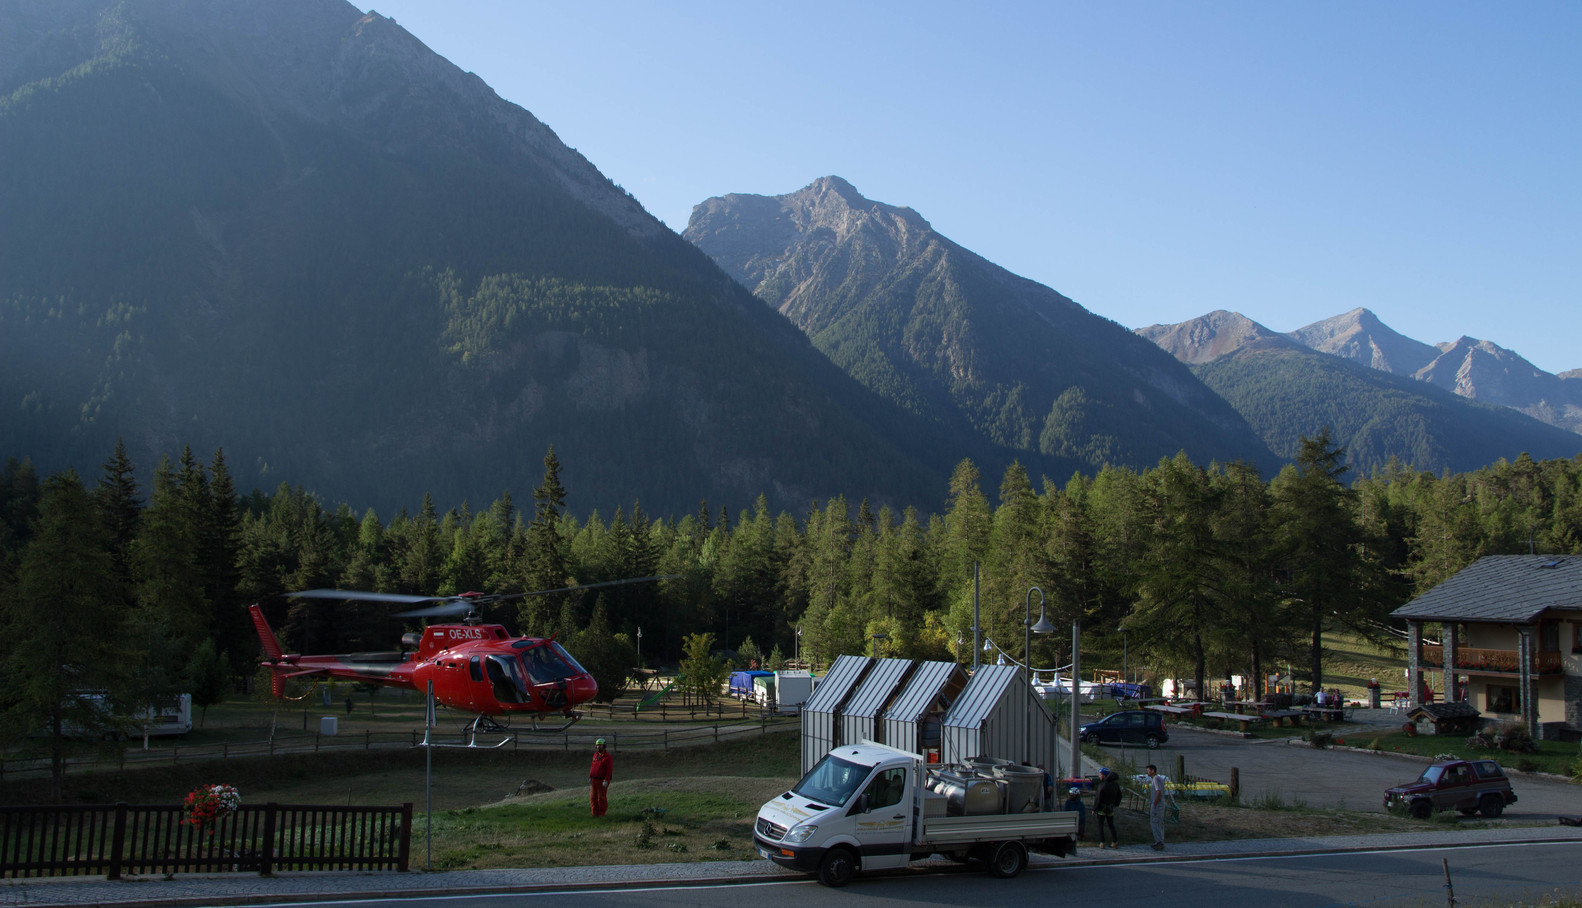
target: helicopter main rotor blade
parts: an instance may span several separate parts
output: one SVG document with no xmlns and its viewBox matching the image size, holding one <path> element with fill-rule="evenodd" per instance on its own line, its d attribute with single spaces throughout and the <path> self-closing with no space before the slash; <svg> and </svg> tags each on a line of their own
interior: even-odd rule
<svg viewBox="0 0 1582 908">
<path fill-rule="evenodd" d="M 477 604 L 466 601 L 442 601 L 437 604 L 422 608 L 407 610 L 395 613 L 393 617 L 403 618 L 416 617 L 420 618 L 433 617 L 449 617 L 464 616 L 472 613 L 477 610 Z"/>
<path fill-rule="evenodd" d="M 547 595 L 557 593 L 606 587 L 678 578 L 682 575 L 657 575 L 641 578 L 633 578 L 572 586 L 553 589 L 507 594 L 497 597 L 501 600 Z"/>
<path fill-rule="evenodd" d="M 283 594 L 288 598 L 327 599 L 342 601 L 360 601 L 415 605 L 438 602 L 445 602 L 453 598 L 445 596 L 422 596 L 418 595 L 325 589 L 317 589 Z"/>
</svg>

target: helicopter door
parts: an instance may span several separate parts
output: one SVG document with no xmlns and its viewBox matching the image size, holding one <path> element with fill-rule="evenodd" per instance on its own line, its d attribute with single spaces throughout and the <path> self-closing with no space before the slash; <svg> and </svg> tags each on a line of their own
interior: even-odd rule
<svg viewBox="0 0 1582 908">
<path fill-rule="evenodd" d="M 497 700 L 501 703 L 517 703 L 522 702 L 520 687 L 516 682 L 504 657 L 491 654 L 487 659 L 487 673 Z"/>
<path fill-rule="evenodd" d="M 484 680 L 483 672 L 481 666 L 479 657 L 475 655 L 469 658 L 469 674 L 472 681 L 476 682 L 480 682 Z"/>
</svg>

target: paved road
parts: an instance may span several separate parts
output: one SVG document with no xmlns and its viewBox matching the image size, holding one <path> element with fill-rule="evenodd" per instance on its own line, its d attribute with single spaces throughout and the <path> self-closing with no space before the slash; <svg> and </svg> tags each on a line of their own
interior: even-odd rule
<svg viewBox="0 0 1582 908">
<path fill-rule="evenodd" d="M 473 905 L 542 904 L 570 896 L 561 904 L 730 905 L 787 901 L 787 891 L 810 904 L 1067 905 L 1170 905 L 1185 908 L 1365 905 L 1371 908 L 1444 904 L 1442 859 L 1449 859 L 1459 898 L 1525 894 L 1534 887 L 1575 886 L 1575 868 L 1582 853 L 1582 830 L 1567 827 L 1442 829 L 1426 823 L 1421 833 L 1181 843 L 1160 854 L 1141 845 L 1065 859 L 1036 855 L 1028 875 L 1005 882 L 942 859 L 925 860 L 905 870 L 862 877 L 843 890 L 828 890 L 763 860 L 690 864 L 417 873 L 289 873 L 266 879 L 253 874 L 181 875 L 112 882 L 97 878 L 0 880 L 0 905 L 60 908 L 90 905 L 146 908 L 213 905 L 372 904 L 380 900 L 415 899 L 442 906 L 455 896 L 490 897 Z M 793 884 L 770 896 L 730 884 Z"/>
<path fill-rule="evenodd" d="M 1141 748 L 1103 748 L 1129 758 L 1139 766 L 1152 761 L 1167 775 L 1173 774 L 1177 755 L 1184 757 L 1187 774 L 1227 782 L 1231 767 L 1238 767 L 1243 801 L 1278 794 L 1283 803 L 1383 812 L 1383 790 L 1414 779 L 1428 761 L 1421 758 L 1337 749 L 1321 750 L 1282 739 L 1248 739 L 1172 726 L 1168 744 L 1151 753 Z M 1552 822 L 1557 814 L 1582 815 L 1582 787 L 1562 781 L 1512 772 L 1511 779 L 1519 801 L 1507 809 L 1499 822 L 1517 823 Z M 1367 721 L 1357 721 L 1354 732 L 1337 732 L 1337 737 L 1362 745 L 1375 736 Z M 1372 719 L 1374 725 L 1399 722 L 1387 710 L 1374 714 L 1357 710 L 1363 719 Z M 1459 738 L 1446 738 L 1446 751 L 1470 757 Z"/>
</svg>

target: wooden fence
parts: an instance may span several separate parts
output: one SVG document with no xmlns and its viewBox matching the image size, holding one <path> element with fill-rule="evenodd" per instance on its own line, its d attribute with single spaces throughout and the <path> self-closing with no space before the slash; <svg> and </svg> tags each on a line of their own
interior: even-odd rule
<svg viewBox="0 0 1582 908">
<path fill-rule="evenodd" d="M 99 875 L 118 880 L 125 874 L 168 874 L 182 872 L 255 872 L 267 876 L 278 870 L 409 870 L 412 803 L 394 807 L 337 807 L 269 804 L 255 807 L 243 806 L 204 829 L 183 823 L 186 811 L 178 806 L 125 805 L 0 807 L 0 877 Z"/>
<path fill-rule="evenodd" d="M 269 740 L 205 745 L 180 745 L 148 751 L 127 750 L 111 757 L 97 752 L 67 758 L 67 772 L 117 770 L 136 765 L 150 765 L 342 750 L 406 749 L 421 746 L 423 739 L 422 729 L 382 733 L 366 732 L 341 735 L 303 734 L 283 734 Z M 782 727 L 798 727 L 796 718 L 775 720 L 763 715 L 757 721 L 635 731 L 561 732 L 479 733 L 474 744 L 502 742 L 504 747 L 515 750 L 556 750 L 591 749 L 594 738 L 604 737 L 612 748 L 662 750 L 727 740 Z M 45 758 L 0 758 L 0 781 L 49 773 L 51 763 Z M 443 746 L 461 746 L 470 743 L 467 735 L 453 731 L 435 732 L 432 741 Z"/>
</svg>

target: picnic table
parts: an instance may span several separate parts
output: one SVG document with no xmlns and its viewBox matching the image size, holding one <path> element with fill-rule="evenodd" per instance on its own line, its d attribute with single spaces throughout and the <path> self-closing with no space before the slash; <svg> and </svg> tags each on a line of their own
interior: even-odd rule
<svg viewBox="0 0 1582 908">
<path fill-rule="evenodd" d="M 1322 707 L 1310 705 L 1301 709 L 1305 717 L 1322 721 L 1335 722 L 1345 721 L 1345 711 L 1343 707 Z"/>
<path fill-rule="evenodd" d="M 1146 709 L 1160 712 L 1166 715 L 1166 717 L 1174 717 L 1178 719 L 1184 716 L 1194 716 L 1200 714 L 1199 709 L 1194 707 L 1178 706 L 1167 704 L 1152 704 L 1145 707 Z"/>
<path fill-rule="evenodd" d="M 1237 723 L 1243 733 L 1250 732 L 1253 723 L 1265 721 L 1265 717 L 1261 715 L 1223 712 L 1205 712 L 1201 715 L 1206 718 L 1213 718 Z"/>
<path fill-rule="evenodd" d="M 1306 714 L 1302 709 L 1267 710 L 1262 714 L 1264 718 L 1269 720 L 1278 725 L 1282 725 L 1288 722 L 1292 725 L 1299 725 Z"/>
<path fill-rule="evenodd" d="M 1234 712 L 1240 714 L 1250 712 L 1256 712 L 1261 714 L 1264 702 L 1255 700 L 1234 700 L 1232 701 L 1226 701 L 1224 705 Z"/>
</svg>

